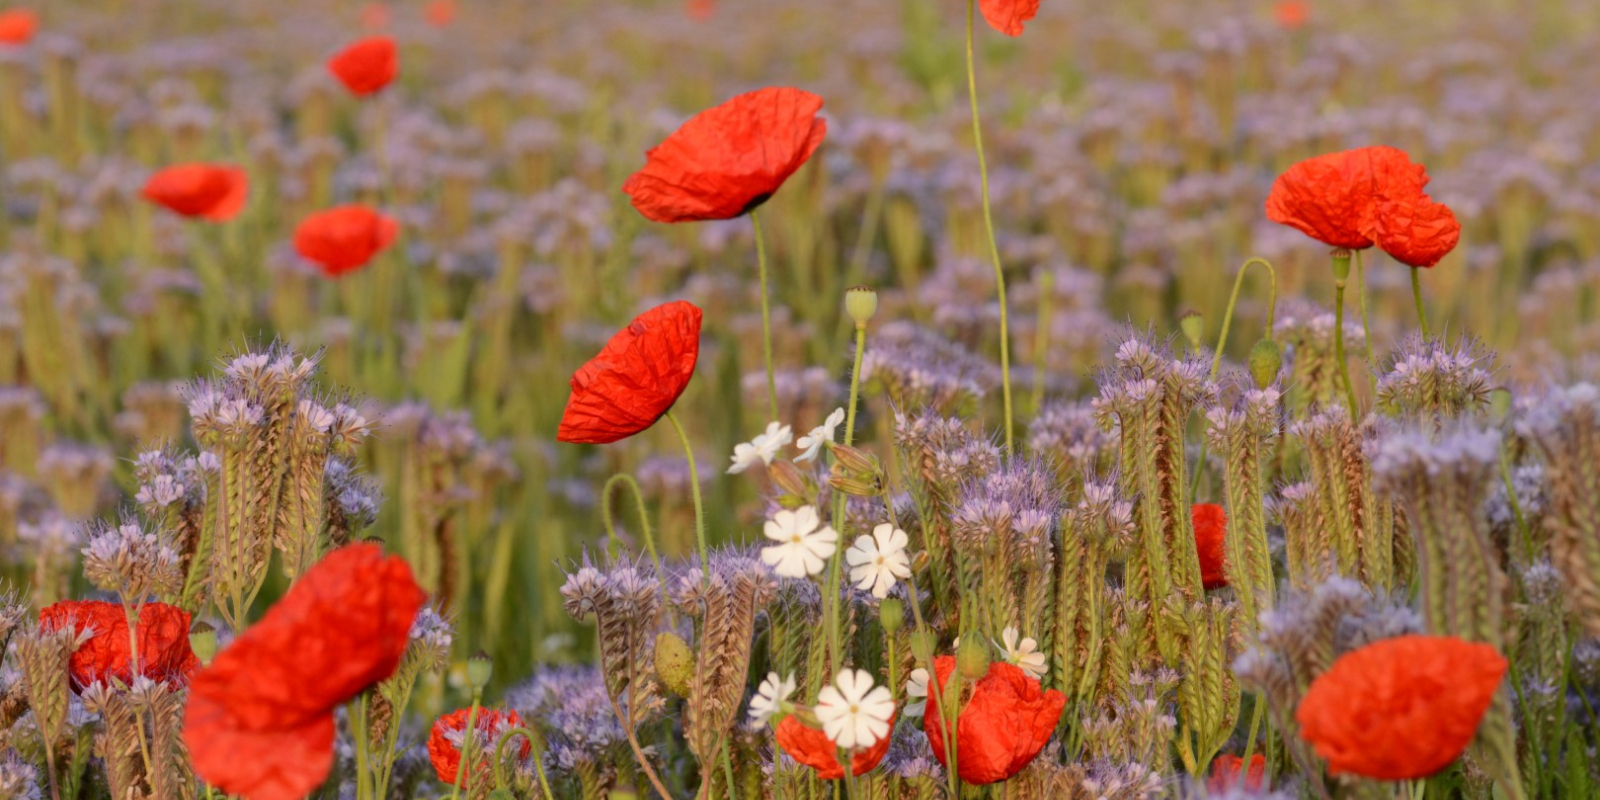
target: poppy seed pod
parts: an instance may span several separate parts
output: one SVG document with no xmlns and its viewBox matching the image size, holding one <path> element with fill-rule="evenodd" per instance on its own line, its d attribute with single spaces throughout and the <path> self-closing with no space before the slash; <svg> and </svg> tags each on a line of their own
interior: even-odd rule
<svg viewBox="0 0 1600 800">
<path fill-rule="evenodd" d="M 1336 248 L 1331 252 L 1332 269 L 1335 280 L 1339 285 L 1343 285 L 1348 279 L 1351 271 L 1352 252 L 1344 248 Z"/>
<path fill-rule="evenodd" d="M 880 624 L 886 633 L 892 635 L 902 628 L 904 623 L 904 605 L 899 599 L 889 598 L 882 601 L 879 606 L 879 616 Z"/>
<path fill-rule="evenodd" d="M 480 650 L 468 659 L 466 670 L 468 685 L 475 690 L 481 690 L 486 687 L 492 678 L 493 670 L 493 660 L 484 652 Z"/>
<path fill-rule="evenodd" d="M 658 678 L 667 690 L 681 697 L 687 697 L 689 692 L 689 682 L 693 673 L 694 656 L 689 646 L 681 637 L 669 631 L 663 631 L 657 635 L 654 644 L 654 662 Z"/>
<path fill-rule="evenodd" d="M 202 666 L 209 665 L 216 653 L 218 644 L 217 633 L 214 627 L 208 623 L 202 621 L 197 623 L 191 628 L 189 637 L 191 649 Z"/>
<path fill-rule="evenodd" d="M 1204 316 L 1197 311 L 1191 310 L 1183 313 L 1179 318 L 1179 326 L 1193 349 L 1198 350 L 1202 347 L 1202 337 L 1204 333 Z"/>
<path fill-rule="evenodd" d="M 871 287 L 862 285 L 847 289 L 845 297 L 845 306 L 847 312 L 858 328 L 863 327 L 870 321 L 875 314 L 878 306 L 878 299 L 876 291 Z"/>
<path fill-rule="evenodd" d="M 1253 346 L 1248 356 L 1248 367 L 1257 388 L 1264 390 L 1271 386 L 1276 379 L 1282 367 L 1282 358 L 1281 349 L 1275 341 L 1265 337 Z"/>
</svg>

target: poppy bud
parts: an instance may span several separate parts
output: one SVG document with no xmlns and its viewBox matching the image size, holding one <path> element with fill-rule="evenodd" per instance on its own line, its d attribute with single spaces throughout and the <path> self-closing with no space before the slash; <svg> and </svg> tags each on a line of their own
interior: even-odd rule
<svg viewBox="0 0 1600 800">
<path fill-rule="evenodd" d="M 1350 274 L 1352 253 L 1349 249 L 1337 248 L 1331 253 L 1334 278 L 1337 284 L 1342 285 L 1346 282 Z"/>
<path fill-rule="evenodd" d="M 1204 317 L 1198 311 L 1190 310 L 1182 314 L 1179 318 L 1179 326 L 1193 349 L 1198 350 L 1202 347 L 1201 341 L 1204 331 Z"/>
<path fill-rule="evenodd" d="M 912 633 L 910 637 L 911 651 L 917 663 L 922 664 L 932 664 L 933 653 L 937 643 L 937 635 L 931 631 L 918 631 Z"/>
<path fill-rule="evenodd" d="M 847 312 L 854 321 L 857 327 L 864 327 L 872 318 L 877 310 L 878 300 L 876 291 L 871 287 L 862 285 L 853 287 L 846 291 L 845 304 Z"/>
<path fill-rule="evenodd" d="M 860 497 L 876 497 L 880 492 L 880 485 L 875 478 L 863 478 L 845 474 L 841 474 L 836 466 L 834 472 L 829 481 L 829 485 L 834 489 L 848 495 Z"/>
<path fill-rule="evenodd" d="M 815 488 L 810 480 L 791 462 L 779 460 L 769 465 L 768 474 L 774 483 L 783 493 L 801 498 L 807 498 L 814 494 Z"/>
<path fill-rule="evenodd" d="M 830 449 L 839 467 L 852 474 L 863 476 L 875 476 L 878 472 L 878 463 L 872 456 L 858 449 L 845 445 L 831 444 Z"/>
<path fill-rule="evenodd" d="M 493 671 L 493 661 L 486 653 L 480 650 L 468 659 L 466 673 L 469 686 L 475 690 L 481 690 L 488 685 L 492 677 Z"/>
<path fill-rule="evenodd" d="M 684 640 L 672 632 L 665 631 L 658 634 L 655 640 L 654 658 L 657 674 L 665 688 L 681 697 L 687 697 L 694 658 L 691 650 Z"/>
<path fill-rule="evenodd" d="M 982 678 L 988 673 L 990 661 L 987 644 L 981 636 L 969 635 L 964 637 L 957 649 L 957 666 L 961 675 L 968 680 L 975 681 Z"/>
<path fill-rule="evenodd" d="M 1269 338 L 1265 338 L 1255 343 L 1250 352 L 1248 362 L 1249 369 L 1257 387 L 1264 390 L 1275 381 L 1282 366 L 1282 353 L 1276 342 Z"/>
<path fill-rule="evenodd" d="M 879 614 L 880 624 L 886 633 L 892 635 L 904 626 L 904 605 L 899 599 L 889 598 L 882 601 L 879 606 Z"/>
<path fill-rule="evenodd" d="M 216 631 L 214 627 L 204 621 L 196 623 L 189 631 L 190 649 L 203 665 L 209 665 L 216 653 L 218 644 Z"/>
</svg>

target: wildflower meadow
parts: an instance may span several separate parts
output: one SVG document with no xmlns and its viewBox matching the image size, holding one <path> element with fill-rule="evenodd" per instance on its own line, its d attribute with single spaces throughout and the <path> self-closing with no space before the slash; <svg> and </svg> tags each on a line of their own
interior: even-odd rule
<svg viewBox="0 0 1600 800">
<path fill-rule="evenodd" d="M 0 0 L 0 800 L 1586 800 L 1600 795 L 1600 4 L 1578 0 Z"/>
</svg>

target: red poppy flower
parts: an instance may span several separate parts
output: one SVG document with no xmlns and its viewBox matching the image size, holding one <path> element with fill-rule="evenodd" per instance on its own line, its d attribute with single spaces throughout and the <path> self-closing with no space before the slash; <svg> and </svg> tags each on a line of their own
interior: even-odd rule
<svg viewBox="0 0 1600 800">
<path fill-rule="evenodd" d="M 0 12 L 0 45 L 20 45 L 28 43 L 34 36 L 37 25 L 37 19 L 33 12 L 26 9 L 11 9 Z"/>
<path fill-rule="evenodd" d="M 327 63 L 328 70 L 355 96 L 364 96 L 374 94 L 388 85 L 398 74 L 398 49 L 393 39 L 383 36 L 376 36 L 356 42 L 331 58 Z"/>
<path fill-rule="evenodd" d="M 686 301 L 674 301 L 644 312 L 610 339 L 600 353 L 584 365 L 570 378 L 571 393 L 558 432 L 558 441 L 577 443 L 610 443 L 626 438 L 650 427 L 671 408 L 686 387 L 697 363 L 702 311 Z"/>
<path fill-rule="evenodd" d="M 1367 231 L 1377 245 L 1395 259 L 1412 267 L 1428 268 L 1434 266 L 1458 244 L 1462 227 L 1448 206 L 1434 201 L 1422 194 L 1383 201 L 1379 206 Z"/>
<path fill-rule="evenodd" d="M 398 235 L 399 226 L 394 220 L 365 206 L 353 205 L 335 208 L 310 215 L 299 224 L 294 236 L 294 247 L 302 257 L 319 265 L 327 275 L 336 276 L 358 269 L 391 244 Z"/>
<path fill-rule="evenodd" d="M 461 750 L 459 744 L 451 741 L 452 736 L 460 733 L 466 725 L 471 712 L 470 707 L 440 717 L 433 725 L 427 745 L 430 760 L 439 781 L 454 785 L 461 765 Z M 473 738 L 473 748 L 478 759 L 473 769 L 462 776 L 462 788 L 469 788 L 475 772 L 481 774 L 490 769 L 490 757 L 498 743 L 498 734 L 508 729 L 523 727 L 523 720 L 515 711 L 490 709 L 479 707 L 474 726 L 478 732 Z M 531 741 L 522 739 L 521 756 L 526 759 L 531 753 Z"/>
<path fill-rule="evenodd" d="M 92 630 L 91 637 L 71 655 L 69 668 L 74 685 L 80 689 L 97 682 L 131 684 L 133 679 L 128 619 L 122 604 L 103 601 L 63 601 L 41 609 L 40 626 L 54 630 L 70 625 L 77 631 Z M 137 626 L 139 674 L 156 681 L 183 683 L 201 666 L 191 649 L 189 635 L 191 615 L 182 609 L 158 602 L 149 602 L 140 607 Z"/>
<path fill-rule="evenodd" d="M 1008 36 L 1015 37 L 1023 33 L 1025 23 L 1034 18 L 1040 8 L 1041 0 L 979 0 L 979 8 L 985 21 L 994 29 Z"/>
<path fill-rule="evenodd" d="M 697 115 L 645 155 L 648 163 L 625 182 L 623 189 L 642 216 L 657 222 L 679 222 L 734 218 L 753 210 L 772 196 L 792 174 L 804 164 L 826 136 L 826 121 L 816 116 L 823 104 L 821 97 L 795 88 L 766 88 L 737 96 Z"/>
<path fill-rule="evenodd" d="M 454 21 L 458 11 L 458 6 L 455 0 L 432 0 L 425 8 L 424 13 L 427 23 L 435 27 L 447 27 Z"/>
<path fill-rule="evenodd" d="M 1212 763 L 1212 771 L 1206 782 L 1208 792 L 1221 793 L 1241 786 L 1241 770 L 1244 760 L 1239 756 L 1227 754 L 1216 757 Z M 1262 753 L 1254 753 L 1251 758 L 1249 767 L 1243 778 L 1243 788 L 1250 792 L 1258 791 L 1264 787 L 1266 763 Z"/>
<path fill-rule="evenodd" d="M 704 21 L 710 19 L 714 14 L 716 9 L 715 0 L 687 0 L 685 7 L 686 14 L 692 19 L 700 21 Z"/>
<path fill-rule="evenodd" d="M 794 716 L 785 716 L 776 729 L 775 736 L 778 746 L 793 759 L 815 770 L 818 778 L 824 780 L 836 780 L 844 777 L 844 769 L 837 757 L 838 747 L 823 731 L 805 725 Z M 882 761 L 890 745 L 891 735 L 880 738 L 872 747 L 855 751 L 851 759 L 851 767 L 854 776 L 860 776 L 872 770 Z M 891 716 L 890 723 L 892 729 L 893 720 Z"/>
<path fill-rule="evenodd" d="M 1380 780 L 1409 780 L 1429 776 L 1450 765 L 1471 742 L 1500 685 L 1509 663 L 1491 646 L 1450 637 L 1409 635 L 1386 639 L 1345 654 L 1311 684 L 1296 713 L 1301 735 L 1328 763 L 1330 774 L 1350 773 Z"/>
<path fill-rule="evenodd" d="M 385 556 L 376 544 L 353 544 L 334 551 L 305 573 L 267 613 L 193 677 L 182 733 L 196 773 L 212 786 L 247 800 L 300 800 L 324 780 L 332 763 L 335 733 L 334 710 L 394 672 L 407 645 L 410 627 L 425 598 L 404 559 Z"/>
<path fill-rule="evenodd" d="M 1224 567 L 1227 516 L 1223 508 L 1215 503 L 1193 504 L 1191 510 L 1192 524 L 1197 548 L 1203 585 L 1206 590 L 1218 589 L 1227 585 Z"/>
<path fill-rule="evenodd" d="M 1008 779 L 1027 766 L 1048 742 L 1066 703 L 1066 696 L 1058 690 L 1042 691 L 1039 681 L 1030 677 L 1019 667 L 1005 662 L 993 662 L 985 676 L 977 682 L 965 707 L 961 710 L 956 725 L 958 774 L 962 781 L 979 786 Z M 938 706 L 930 693 L 923 729 L 940 764 L 945 762 L 944 729 Z M 945 688 L 956 665 L 955 657 L 942 656 L 934 659 L 939 685 Z"/>
<path fill-rule="evenodd" d="M 145 198 L 183 216 L 197 217 L 220 222 L 232 219 L 243 209 L 248 193 L 248 180 L 243 168 L 197 163 L 176 165 L 158 171 L 147 180 L 142 193 Z"/>
<path fill-rule="evenodd" d="M 1302 0 L 1280 0 L 1274 7 L 1274 16 L 1279 26 L 1287 30 L 1293 30 L 1304 26 L 1310 18 L 1310 5 Z"/>
</svg>

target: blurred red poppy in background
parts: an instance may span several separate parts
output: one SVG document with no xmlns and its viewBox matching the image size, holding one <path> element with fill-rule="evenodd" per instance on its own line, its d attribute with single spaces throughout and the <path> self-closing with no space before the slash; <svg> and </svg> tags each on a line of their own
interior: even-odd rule
<svg viewBox="0 0 1600 800">
<path fill-rule="evenodd" d="M 142 191 L 144 198 L 183 216 L 196 217 L 221 222 L 234 218 L 244 207 L 248 192 L 248 179 L 244 170 L 236 167 L 196 163 L 171 166 L 158 171 L 148 179 Z"/>
<path fill-rule="evenodd" d="M 328 60 L 327 69 L 355 96 L 371 95 L 381 90 L 394 80 L 398 72 L 398 49 L 393 39 L 385 36 L 376 36 L 359 41 L 349 46 Z"/>
<path fill-rule="evenodd" d="M 1028 676 L 1021 668 L 1006 662 L 992 662 L 987 674 L 976 683 L 958 717 L 956 728 L 957 773 L 962 781 L 977 785 L 991 784 L 1010 778 L 1029 764 L 1049 741 L 1066 703 L 1066 696 L 1058 690 L 1043 691 L 1039 681 Z M 930 692 L 923 729 L 940 764 L 945 764 L 944 727 L 934 694 Z M 941 655 L 934 660 L 939 685 L 945 688 L 956 666 L 956 658 Z"/>
<path fill-rule="evenodd" d="M 338 276 L 362 267 L 397 238 L 399 229 L 398 222 L 365 206 L 354 205 L 335 208 L 310 215 L 297 226 L 293 241 L 295 249 L 302 257 L 319 265 L 325 274 Z"/>
<path fill-rule="evenodd" d="M 609 340 L 600 353 L 581 367 L 570 380 L 571 393 L 558 432 L 558 441 L 577 443 L 610 443 L 626 438 L 650 427 L 671 408 L 688 384 L 698 359 L 702 311 L 686 301 L 675 301 L 645 311 Z"/>
<path fill-rule="evenodd" d="M 1302 0 L 1279 0 L 1274 7 L 1274 17 L 1279 26 L 1288 30 L 1297 29 L 1304 26 L 1309 20 L 1310 12 L 1310 4 Z"/>
<path fill-rule="evenodd" d="M 659 145 L 646 152 L 647 165 L 627 179 L 623 187 L 642 216 L 657 222 L 680 222 L 735 218 L 754 209 L 771 197 L 793 173 L 805 163 L 826 136 L 826 121 L 816 115 L 824 103 L 819 96 L 795 88 L 767 88 L 740 95 L 694 116 Z"/>
<path fill-rule="evenodd" d="M 818 778 L 824 780 L 836 780 L 844 777 L 844 769 L 837 759 L 838 747 L 823 731 L 804 725 L 794 715 L 785 717 L 776 728 L 775 737 L 778 746 L 794 760 L 815 770 Z M 850 759 L 853 776 L 860 776 L 874 769 L 882 760 L 887 752 L 892 736 L 882 736 L 872 747 L 855 751 Z M 893 721 L 892 716 L 889 723 L 892 729 Z"/>
<path fill-rule="evenodd" d="M 466 727 L 472 709 L 466 708 L 440 717 L 432 727 L 427 745 L 430 762 L 438 779 L 448 785 L 454 784 L 460 771 L 462 754 L 460 744 L 451 740 Z M 497 732 L 521 727 L 525 724 L 515 710 L 498 710 L 479 707 L 474 723 L 477 733 L 473 738 L 473 749 L 476 757 L 473 768 L 462 774 L 462 788 L 470 788 L 477 775 L 486 774 L 491 768 L 491 757 L 498 744 Z M 521 758 L 528 758 L 531 753 L 531 742 L 524 737 L 521 748 Z"/>
<path fill-rule="evenodd" d="M 36 31 L 37 19 L 34 13 L 26 9 L 11 9 L 0 12 L 0 45 L 20 45 L 28 43 L 33 37 Z"/>
<path fill-rule="evenodd" d="M 700 21 L 708 20 L 714 16 L 716 9 L 715 0 L 687 0 L 685 7 L 686 14 L 692 19 Z"/>
<path fill-rule="evenodd" d="M 1411 780 L 1435 774 L 1455 760 L 1472 740 L 1501 683 L 1509 663 L 1491 646 L 1451 637 L 1408 635 L 1383 640 L 1342 655 L 1329 670 L 1314 680 L 1295 713 L 1302 738 L 1313 744 L 1317 754 L 1327 761 L 1330 774 L 1348 773 L 1380 780 Z"/>
<path fill-rule="evenodd" d="M 1025 23 L 1036 16 L 1042 0 L 979 0 L 979 8 L 985 21 L 994 29 L 1008 36 L 1015 37 L 1023 33 Z"/>
<path fill-rule="evenodd" d="M 79 633 L 89 628 L 93 634 L 70 657 L 69 668 L 74 685 L 80 689 L 95 683 L 116 681 L 129 686 L 133 680 L 128 617 L 122 604 L 105 601 L 63 601 L 41 609 L 39 619 L 42 629 L 55 630 L 70 626 Z M 189 646 L 190 614 L 182 609 L 159 602 L 147 602 L 139 610 L 137 627 L 139 674 L 153 680 L 178 684 L 185 683 L 201 665 Z"/>
<path fill-rule="evenodd" d="M 376 544 L 354 544 L 334 551 L 306 572 L 262 618 L 219 653 L 212 663 L 193 677 L 182 733 L 196 774 L 212 786 L 247 800 L 301 800 L 326 778 L 334 757 L 335 709 L 394 672 L 409 641 L 410 627 L 425 598 L 404 559 L 386 556 Z"/>
<path fill-rule="evenodd" d="M 1372 146 L 1318 156 L 1293 165 L 1275 180 L 1265 207 L 1270 220 L 1296 228 L 1331 247 L 1356 250 L 1378 245 L 1396 259 L 1414 267 L 1432 267 L 1453 249 L 1459 238 L 1460 228 L 1449 208 L 1430 199 L 1423 190 L 1429 179 L 1423 166 L 1413 163 L 1404 151 L 1384 146 Z"/>
<path fill-rule="evenodd" d="M 453 0 L 431 0 L 424 9 L 424 18 L 429 25 L 436 27 L 445 27 L 450 25 L 456 18 L 458 11 L 458 4 Z"/>
<path fill-rule="evenodd" d="M 1206 781 L 1207 791 L 1215 793 L 1224 793 L 1235 788 L 1241 788 L 1250 792 L 1260 791 L 1264 786 L 1266 765 L 1264 755 L 1260 753 L 1255 753 L 1251 757 L 1248 772 L 1241 769 L 1244 761 L 1240 756 L 1228 754 L 1218 756 L 1213 760 L 1211 774 Z"/>
<path fill-rule="evenodd" d="M 1203 585 L 1206 590 L 1218 589 L 1228 585 L 1224 569 L 1227 516 L 1223 508 L 1215 503 L 1193 504 L 1191 510 L 1192 524 L 1197 548 Z"/>
</svg>

